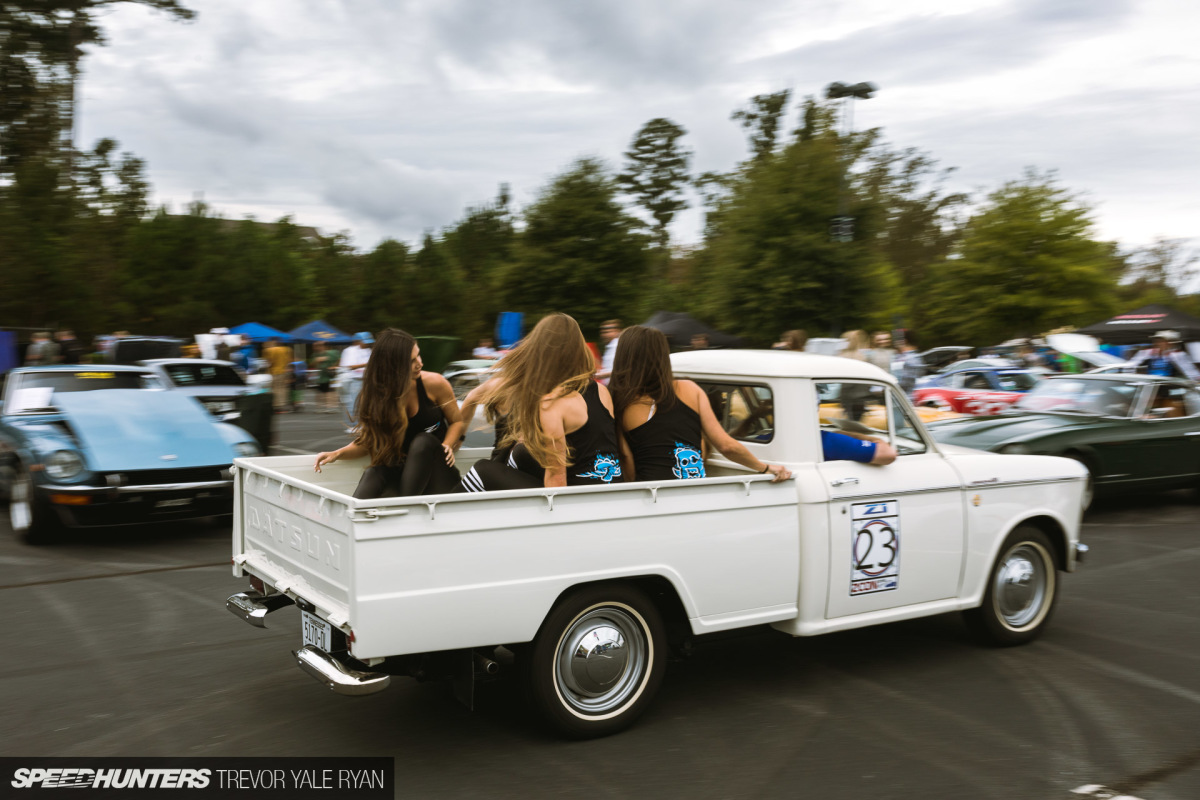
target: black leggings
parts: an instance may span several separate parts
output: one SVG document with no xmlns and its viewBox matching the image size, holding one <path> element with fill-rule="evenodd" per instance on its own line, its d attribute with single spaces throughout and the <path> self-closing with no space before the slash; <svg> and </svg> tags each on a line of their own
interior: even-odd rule
<svg viewBox="0 0 1200 800">
<path fill-rule="evenodd" d="M 411 441 L 404 464 L 396 466 L 373 466 L 365 469 L 353 495 L 357 499 L 370 499 L 428 494 L 442 494 L 458 491 L 460 476 L 458 470 L 445 463 L 445 453 L 441 443 L 429 433 L 420 433 Z"/>
<path fill-rule="evenodd" d="M 523 444 L 517 444 L 510 453 L 506 461 L 492 460 L 485 460 L 477 462 L 462 479 L 462 491 L 470 492 L 493 491 L 513 489 L 541 488 L 544 484 L 544 470 L 528 452 Z"/>
</svg>

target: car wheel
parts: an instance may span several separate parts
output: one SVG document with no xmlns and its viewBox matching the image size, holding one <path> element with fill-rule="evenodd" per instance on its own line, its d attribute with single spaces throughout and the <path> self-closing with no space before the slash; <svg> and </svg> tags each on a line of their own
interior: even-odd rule
<svg viewBox="0 0 1200 800">
<path fill-rule="evenodd" d="M 14 532 L 30 544 L 43 544 L 48 542 L 58 530 L 57 522 L 53 517 L 53 511 L 44 501 L 40 501 L 37 497 L 31 477 L 24 466 L 18 465 L 9 492 L 9 509 L 10 523 Z"/>
<path fill-rule="evenodd" d="M 1087 471 L 1087 478 L 1085 484 L 1082 500 L 1082 510 L 1087 511 L 1094 499 L 1094 478 L 1093 471 L 1089 463 L 1081 456 L 1077 454 L 1065 454 L 1065 457 L 1077 462 L 1083 466 Z"/>
<path fill-rule="evenodd" d="M 632 586 L 615 584 L 582 588 L 567 594 L 548 615 L 526 657 L 525 674 L 531 699 L 545 721 L 558 732 L 573 738 L 591 738 L 615 733 L 629 726 L 648 706 L 661 683 L 666 664 L 666 641 L 664 624 L 656 606 L 644 593 Z"/>
<path fill-rule="evenodd" d="M 1045 533 L 1031 526 L 1019 526 L 1008 536 L 990 572 L 982 606 L 965 612 L 966 620 L 975 633 L 990 644 L 1009 646 L 1026 643 L 1040 635 L 1051 616 L 1055 603 L 1058 585 L 1056 565 L 1051 544 Z"/>
</svg>

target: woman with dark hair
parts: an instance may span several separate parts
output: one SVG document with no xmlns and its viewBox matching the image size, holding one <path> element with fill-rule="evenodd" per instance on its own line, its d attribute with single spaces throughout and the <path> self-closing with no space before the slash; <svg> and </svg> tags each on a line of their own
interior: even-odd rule
<svg viewBox="0 0 1200 800">
<path fill-rule="evenodd" d="M 459 440 L 463 428 L 457 403 L 449 382 L 440 374 L 423 371 L 419 346 L 410 334 L 390 327 L 377 337 L 363 376 L 362 388 L 355 405 L 356 425 L 354 442 L 336 451 L 319 453 L 315 465 L 317 473 L 325 465 L 343 459 L 370 455 L 370 465 L 365 471 L 353 495 L 359 499 L 453 492 L 458 486 L 459 474 L 454 465 L 454 446 Z"/>
<path fill-rule="evenodd" d="M 728 434 L 716 419 L 707 396 L 699 386 L 690 380 L 675 380 L 672 373 L 668 340 L 660 330 L 634 325 L 623 332 L 609 385 L 623 435 L 622 450 L 630 480 L 660 480 L 701 478 L 706 476 L 702 454 L 702 442 L 706 440 L 729 459 L 756 472 L 771 473 L 776 481 L 788 479 L 791 473 L 782 466 L 763 463 Z"/>
<path fill-rule="evenodd" d="M 513 448 L 506 463 L 492 460 L 477 462 L 463 479 L 463 489 L 470 491 L 596 484 L 607 484 L 621 477 L 619 450 L 609 391 L 593 379 L 596 364 L 576 321 L 566 314 L 554 313 L 542 319 L 516 349 L 502 360 L 502 375 L 488 384 L 474 400 L 497 413 L 502 412 L 506 431 L 497 443 L 497 449 Z"/>
</svg>

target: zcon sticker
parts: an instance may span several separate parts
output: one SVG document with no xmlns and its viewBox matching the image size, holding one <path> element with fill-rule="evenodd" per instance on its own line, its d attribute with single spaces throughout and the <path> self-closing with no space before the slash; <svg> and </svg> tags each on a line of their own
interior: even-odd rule
<svg viewBox="0 0 1200 800">
<path fill-rule="evenodd" d="M 898 589 L 900 557 L 900 534 L 898 501 L 890 501 L 852 504 L 852 535 L 850 595 L 854 596 Z"/>
</svg>

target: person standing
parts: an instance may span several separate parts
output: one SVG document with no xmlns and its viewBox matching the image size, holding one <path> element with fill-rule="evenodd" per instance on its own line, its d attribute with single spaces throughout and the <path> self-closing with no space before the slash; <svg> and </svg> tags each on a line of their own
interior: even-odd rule
<svg viewBox="0 0 1200 800">
<path fill-rule="evenodd" d="M 57 331 L 56 337 L 60 351 L 60 363 L 71 364 L 80 364 L 83 356 L 83 349 L 72 331 L 68 329 Z"/>
<path fill-rule="evenodd" d="M 314 354 L 311 360 L 311 368 L 316 371 L 316 388 L 321 399 L 319 407 L 320 413 L 335 413 L 337 399 L 332 389 L 332 382 L 338 363 L 338 354 L 330 349 L 326 343 L 317 341 L 314 345 Z"/>
<path fill-rule="evenodd" d="M 873 346 L 865 352 L 866 360 L 889 374 L 892 374 L 892 364 L 898 353 L 892 348 L 891 334 L 885 331 L 876 331 L 873 336 Z"/>
<path fill-rule="evenodd" d="M 485 337 L 480 339 L 477 346 L 473 349 L 472 354 L 475 359 L 497 360 L 501 354 L 494 348 L 492 337 Z"/>
<path fill-rule="evenodd" d="M 596 379 L 601 383 L 606 384 L 613 368 L 619 337 L 621 333 L 621 322 L 616 318 L 603 322 L 600 328 L 600 338 L 604 348 L 600 370 L 596 372 Z"/>
<path fill-rule="evenodd" d="M 339 390 L 339 398 L 349 425 L 348 433 L 355 433 L 356 405 L 362 386 L 365 369 L 371 355 L 374 339 L 370 333 L 365 331 L 355 334 L 356 342 L 342 351 L 339 366 L 343 378 Z"/>
<path fill-rule="evenodd" d="M 48 332 L 38 332 L 33 335 L 32 340 L 26 351 L 25 366 L 45 366 L 57 363 L 59 355 L 59 347 L 50 337 Z"/>
<path fill-rule="evenodd" d="M 253 373 L 254 361 L 255 354 L 253 346 L 248 337 L 243 334 L 240 346 L 230 354 L 230 359 L 235 365 L 243 370 L 247 375 Z"/>
<path fill-rule="evenodd" d="M 900 344 L 900 356 L 901 364 L 897 378 L 901 388 L 907 396 L 911 397 L 917 382 L 925 373 L 925 365 L 916 349 L 914 333 L 910 330 L 905 332 L 904 338 Z"/>
<path fill-rule="evenodd" d="M 264 357 L 268 363 L 268 370 L 272 380 L 272 386 L 274 397 L 274 406 L 276 413 L 287 413 L 289 405 L 289 379 L 291 356 L 290 349 L 280 343 L 278 339 L 272 338 L 267 343 L 264 353 Z"/>
<path fill-rule="evenodd" d="M 1152 338 L 1152 346 L 1137 353 L 1126 365 L 1125 370 L 1167 377 L 1185 377 L 1190 380 L 1200 382 L 1200 373 L 1185 352 L 1177 347 L 1180 337 L 1176 331 L 1165 330 L 1156 333 Z"/>
<path fill-rule="evenodd" d="M 779 342 L 775 343 L 771 349 L 803 352 L 808 339 L 806 331 L 802 329 L 794 329 L 783 333 Z"/>
</svg>

